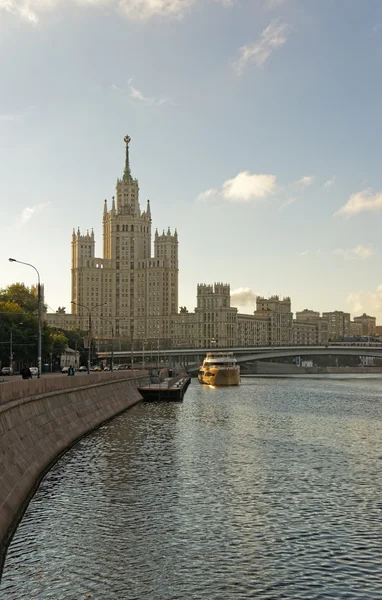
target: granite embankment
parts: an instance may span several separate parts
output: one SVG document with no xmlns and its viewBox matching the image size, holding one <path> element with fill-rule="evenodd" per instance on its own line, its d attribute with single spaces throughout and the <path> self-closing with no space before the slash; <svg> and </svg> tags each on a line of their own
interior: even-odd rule
<svg viewBox="0 0 382 600">
<path fill-rule="evenodd" d="M 73 377 L 57 376 L 25 381 L 19 380 L 0 384 L 0 574 L 5 549 L 10 535 L 42 477 L 56 459 L 79 439 L 108 420 L 141 400 L 137 387 L 148 382 L 147 372 L 137 371 L 124 371 L 124 372 L 77 375 Z"/>
</svg>

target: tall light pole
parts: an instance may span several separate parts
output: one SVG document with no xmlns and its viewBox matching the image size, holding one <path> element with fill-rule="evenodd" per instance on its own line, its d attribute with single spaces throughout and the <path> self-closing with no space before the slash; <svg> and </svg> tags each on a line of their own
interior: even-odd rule
<svg viewBox="0 0 382 600">
<path fill-rule="evenodd" d="M 88 366 L 87 371 L 89 375 L 90 371 L 91 353 L 92 329 L 92 311 L 93 311 L 97 308 L 104 306 L 108 303 L 107 302 L 99 304 L 90 308 L 86 305 L 72 301 L 71 300 L 71 304 L 81 307 L 85 308 L 88 312 L 88 327 L 89 331 L 88 338 Z"/>
<path fill-rule="evenodd" d="M 17 260 L 13 258 L 9 258 L 9 262 L 14 262 L 28 266 L 32 267 L 36 271 L 38 278 L 38 345 L 37 352 L 38 374 L 38 378 L 40 378 L 41 372 L 41 355 L 42 351 L 41 338 L 41 311 L 41 289 L 40 276 L 39 272 L 35 266 L 29 263 Z"/>
</svg>

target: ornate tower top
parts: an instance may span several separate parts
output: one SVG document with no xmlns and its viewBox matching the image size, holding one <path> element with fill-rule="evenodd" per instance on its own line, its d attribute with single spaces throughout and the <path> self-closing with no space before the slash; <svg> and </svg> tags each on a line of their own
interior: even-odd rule
<svg viewBox="0 0 382 600">
<path fill-rule="evenodd" d="M 124 172 L 123 179 L 129 181 L 132 179 L 129 161 L 129 144 L 131 141 L 131 139 L 129 135 L 124 136 L 124 141 L 126 145 L 126 151 L 125 168 Z"/>
</svg>

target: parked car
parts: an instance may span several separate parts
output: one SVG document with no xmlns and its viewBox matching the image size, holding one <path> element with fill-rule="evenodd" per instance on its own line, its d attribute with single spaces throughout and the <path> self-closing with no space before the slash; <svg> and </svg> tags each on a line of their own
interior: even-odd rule
<svg viewBox="0 0 382 600">
<path fill-rule="evenodd" d="M 94 365 L 93 371 L 98 371 L 96 372 L 102 371 L 102 368 L 100 366 L 96 365 L 95 367 Z"/>
<path fill-rule="evenodd" d="M 110 371 L 111 370 L 110 367 L 106 366 L 105 366 L 103 370 L 106 371 Z"/>
<path fill-rule="evenodd" d="M 6 375 L 10 376 L 13 375 L 13 371 L 12 367 L 7 366 L 9 367 L 4 366 L 1 370 L 1 375 Z"/>
<path fill-rule="evenodd" d="M 82 372 L 87 371 L 87 367 L 84 365 L 83 365 L 79 367 L 79 371 Z"/>
<path fill-rule="evenodd" d="M 67 374 L 69 372 L 69 368 L 66 366 L 64 366 L 61 371 L 63 374 Z"/>
<path fill-rule="evenodd" d="M 38 374 L 38 368 L 36 367 L 30 367 L 30 371 L 32 375 L 33 376 L 37 376 Z"/>
</svg>

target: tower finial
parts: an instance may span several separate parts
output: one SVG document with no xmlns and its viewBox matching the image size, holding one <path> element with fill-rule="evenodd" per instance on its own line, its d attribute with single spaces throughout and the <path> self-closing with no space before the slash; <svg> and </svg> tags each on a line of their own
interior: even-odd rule
<svg viewBox="0 0 382 600">
<path fill-rule="evenodd" d="M 124 136 L 124 141 L 126 145 L 126 152 L 125 167 L 124 174 L 123 178 L 126 180 L 130 180 L 132 179 L 131 174 L 129 160 L 129 144 L 131 141 L 131 139 L 129 135 Z"/>
</svg>

